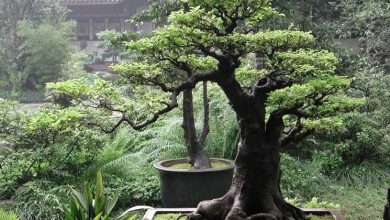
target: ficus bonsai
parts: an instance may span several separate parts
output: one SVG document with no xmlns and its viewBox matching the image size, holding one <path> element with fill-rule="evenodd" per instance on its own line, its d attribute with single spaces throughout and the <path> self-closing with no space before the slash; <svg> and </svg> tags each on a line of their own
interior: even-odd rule
<svg viewBox="0 0 390 220">
<path fill-rule="evenodd" d="M 361 104 L 361 100 L 348 97 L 344 92 L 349 86 L 351 80 L 340 75 L 336 69 L 337 59 L 333 53 L 312 48 L 314 37 L 309 33 L 291 30 L 263 30 L 259 24 L 272 16 L 280 15 L 271 7 L 271 0 L 187 0 L 188 10 L 179 10 L 170 14 L 167 25 L 161 27 L 154 31 L 153 35 L 137 40 L 122 40 L 128 51 L 137 55 L 131 62 L 114 67 L 136 85 L 131 99 L 123 98 L 105 82 L 97 81 L 90 85 L 74 82 L 50 86 L 66 94 L 79 95 L 86 94 L 98 101 L 93 102 L 95 106 L 123 112 L 121 119 L 109 131 L 113 131 L 123 123 L 127 123 L 135 129 L 141 129 L 154 122 L 162 115 L 178 107 L 178 95 L 196 87 L 197 83 L 208 82 L 216 84 L 223 91 L 236 115 L 240 130 L 240 139 L 237 147 L 236 166 L 231 188 L 223 197 L 201 202 L 196 211 L 187 217 L 192 220 L 203 219 L 211 220 L 270 219 L 305 219 L 303 212 L 285 201 L 279 186 L 281 175 L 279 153 L 293 143 L 303 139 L 316 130 L 329 129 L 343 122 L 338 116 L 342 112 L 349 111 Z M 259 69 L 255 63 L 246 61 L 260 52 L 265 59 L 265 63 Z M 133 112 L 138 112 L 137 117 Z"/>
</svg>

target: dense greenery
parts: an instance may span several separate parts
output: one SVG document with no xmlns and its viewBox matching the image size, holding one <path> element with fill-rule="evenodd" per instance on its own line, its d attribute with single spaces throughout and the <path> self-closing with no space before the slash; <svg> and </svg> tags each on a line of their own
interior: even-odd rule
<svg viewBox="0 0 390 220">
<path fill-rule="evenodd" d="M 67 10 L 60 2 L 44 3 L 38 3 L 33 1 L 19 0 L 16 1 L 6 0 L 0 3 L 0 77 L 1 81 L 0 86 L 0 90 L 13 90 L 14 93 L 19 93 L 23 90 L 29 90 L 44 89 L 46 82 L 52 81 L 58 79 L 61 75 L 61 66 L 70 60 L 71 47 L 69 41 L 72 34 L 72 30 L 74 23 L 66 20 Z"/>
<path fill-rule="evenodd" d="M 390 140 L 389 135 L 390 114 L 388 52 L 388 10 L 386 1 L 365 1 L 361 4 L 351 0 L 340 0 L 337 5 L 328 4 L 322 8 L 317 6 L 328 1 L 281 1 L 272 3 L 287 15 L 271 21 L 274 25 L 295 30 L 313 31 L 315 45 L 333 52 L 340 61 L 337 65 L 337 73 L 342 72 L 352 78 L 352 88 L 345 92 L 349 95 L 366 101 L 352 113 L 337 116 L 336 125 L 330 129 L 321 129 L 299 145 L 293 145 L 282 156 L 281 165 L 284 171 L 281 186 L 285 197 L 293 204 L 304 207 L 339 207 L 348 219 L 380 219 L 385 201 L 386 187 L 390 180 L 389 162 L 390 156 Z M 64 219 L 63 204 L 69 204 L 72 188 L 83 191 L 83 182 L 94 180 L 97 170 L 102 170 L 107 196 L 112 197 L 119 191 L 117 204 L 113 210 L 113 217 L 132 206 L 139 205 L 160 206 L 158 175 L 150 165 L 160 159 L 186 156 L 186 149 L 181 128 L 182 120 L 180 109 L 174 110 L 162 117 L 154 124 L 139 132 L 121 125 L 112 135 L 101 131 L 110 129 L 115 119 L 109 112 L 76 107 L 47 106 L 33 110 L 25 110 L 17 103 L 0 99 L 0 219 Z M 107 82 L 87 75 L 82 68 L 86 56 L 78 53 L 70 57 L 66 46 L 68 29 L 72 23 L 59 22 L 49 16 L 43 19 L 45 13 L 39 8 L 34 8 L 33 13 L 18 14 L 20 25 L 17 29 L 2 25 L 0 39 L 0 69 L 1 87 L 20 89 L 25 70 L 32 74 L 29 83 L 35 87 L 43 87 L 43 83 L 61 76 L 65 79 L 72 79 L 80 73 L 85 78 L 72 81 L 65 86 L 72 93 L 82 90 L 101 100 L 111 99 L 111 103 L 103 102 L 95 104 L 138 106 L 127 113 L 139 121 L 148 117 L 156 105 L 146 102 L 141 107 L 138 100 L 145 101 L 144 96 L 139 96 L 135 88 L 126 87 L 124 81 Z M 217 89 L 215 85 L 210 85 L 210 134 L 205 143 L 205 149 L 212 156 L 233 159 L 239 136 L 239 129 L 229 103 Z M 49 44 L 38 44 L 41 39 L 35 37 L 38 30 L 53 33 L 53 40 L 58 40 L 58 46 L 63 45 L 64 66 L 47 68 L 39 60 L 39 55 L 32 60 L 24 59 L 22 55 L 45 49 Z M 344 37 L 360 37 L 362 50 L 348 51 L 338 48 L 331 36 Z M 195 118 L 196 126 L 200 127 L 203 120 L 201 87 L 194 90 Z M 22 1 L 5 1 L 0 1 L 0 22 L 4 22 L 11 12 L 5 10 L 4 5 Z M 131 68 L 138 70 L 146 69 L 146 64 L 129 63 L 116 68 Z M 287 106 L 294 99 L 287 99 L 281 94 L 274 94 L 273 101 L 283 101 Z M 246 80 L 255 70 L 245 68 L 241 79 Z M 154 68 L 149 77 L 161 76 L 160 68 Z M 328 14 L 338 18 L 338 23 L 327 23 Z M 172 5 L 158 4 L 162 7 L 177 8 L 176 1 L 169 1 Z M 165 97 L 148 94 L 154 103 Z M 249 67 L 254 64 L 254 60 L 249 58 L 243 62 Z M 3 96 L 11 99 L 20 95 L 10 93 Z M 22 68 L 13 69 L 13 63 L 20 63 Z M 19 33 L 15 39 L 10 38 L 12 31 Z M 142 82 L 141 74 L 131 76 Z M 16 81 L 11 81 L 8 77 L 13 73 Z M 49 90 L 51 98 L 56 95 L 55 91 Z M 83 96 L 82 103 L 90 105 Z M 124 39 L 135 39 L 132 34 Z M 122 99 L 123 94 L 131 98 Z M 10 63 L 10 57 L 17 58 Z M 329 54 L 321 54 L 330 59 Z M 162 34 L 154 37 L 164 38 Z M 205 62 L 208 66 L 214 63 Z M 119 88 L 112 89 L 111 85 Z"/>
</svg>

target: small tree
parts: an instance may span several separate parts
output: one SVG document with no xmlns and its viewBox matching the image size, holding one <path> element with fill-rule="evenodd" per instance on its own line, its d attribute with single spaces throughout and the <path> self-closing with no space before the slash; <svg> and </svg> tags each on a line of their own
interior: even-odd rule
<svg viewBox="0 0 390 220">
<path fill-rule="evenodd" d="M 209 113 L 208 86 L 206 80 L 202 84 L 203 112 L 203 126 L 198 136 L 198 133 L 195 125 L 194 114 L 194 107 L 193 88 L 183 91 L 182 105 L 183 121 L 182 127 L 184 132 L 185 143 L 187 148 L 188 158 L 188 162 L 196 169 L 203 169 L 211 167 L 211 162 L 207 153 L 205 152 L 204 147 L 206 139 L 210 131 L 209 120 Z M 187 3 L 184 1 L 160 0 L 153 0 L 148 10 L 145 10 L 138 13 L 132 18 L 135 23 L 141 23 L 145 21 L 151 21 L 160 26 L 162 26 L 167 23 L 167 18 L 171 13 L 180 9 L 189 10 Z M 128 76 L 126 69 L 123 73 Z"/>
<path fill-rule="evenodd" d="M 196 211 L 190 215 L 188 219 L 234 219 L 305 219 L 302 212 L 284 200 L 279 186 L 281 175 L 279 152 L 293 143 L 303 139 L 316 129 L 325 129 L 342 122 L 337 116 L 339 112 L 347 111 L 360 104 L 360 100 L 348 97 L 342 92 L 350 85 L 350 80 L 336 74 L 337 59 L 331 52 L 312 49 L 310 47 L 314 39 L 310 33 L 287 30 L 264 30 L 256 24 L 279 14 L 271 8 L 270 0 L 188 0 L 186 6 L 188 10 L 180 10 L 171 14 L 167 25 L 157 29 L 152 36 L 124 42 L 129 51 L 138 54 L 132 63 L 119 65 L 115 69 L 140 86 L 135 87 L 133 101 L 121 98 L 112 90 L 102 88 L 101 83 L 95 82 L 95 89 L 78 84 L 83 91 L 65 84 L 58 84 L 52 87 L 68 94 L 79 95 L 88 92 L 98 106 L 122 112 L 122 117 L 110 131 L 115 130 L 123 121 L 135 129 L 141 129 L 157 120 L 159 116 L 170 111 L 178 106 L 177 98 L 179 94 L 194 88 L 199 82 L 211 82 L 217 84 L 227 97 L 236 115 L 240 130 L 240 135 L 235 172 L 231 188 L 225 196 L 214 200 L 201 202 Z M 265 56 L 265 65 L 258 69 L 250 57 L 259 52 Z M 159 88 L 162 92 L 153 91 L 153 95 L 145 93 L 146 87 Z M 141 116 L 131 118 L 129 112 L 141 110 Z M 148 100 L 143 106 L 139 100 Z M 162 101 L 165 97 L 168 101 Z"/>
</svg>

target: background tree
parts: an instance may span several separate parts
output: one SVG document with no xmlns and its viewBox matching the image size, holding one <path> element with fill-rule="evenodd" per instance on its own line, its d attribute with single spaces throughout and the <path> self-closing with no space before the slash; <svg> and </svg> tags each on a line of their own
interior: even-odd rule
<svg viewBox="0 0 390 220">
<path fill-rule="evenodd" d="M 70 37 L 72 33 L 73 23 L 69 22 L 65 22 L 55 25 L 48 23 L 35 24 L 28 22 L 24 22 L 20 24 L 19 31 L 19 36 L 22 37 L 23 41 L 19 48 L 21 56 L 23 60 L 24 67 L 23 71 L 26 78 L 23 85 L 27 88 L 40 88 L 44 87 L 45 83 L 54 81 L 60 77 L 61 71 L 64 64 L 69 60 L 72 50 L 70 43 Z"/>
<path fill-rule="evenodd" d="M 141 100 L 148 100 L 148 105 L 159 110 L 145 115 L 140 119 L 130 118 L 127 112 L 139 109 L 139 103 L 128 103 L 118 96 L 101 96 L 96 106 L 118 111 L 123 113 L 121 118 L 111 130 L 116 129 L 122 123 L 127 123 L 135 129 L 141 129 L 157 120 L 160 115 L 164 114 L 178 106 L 177 99 L 178 95 L 188 89 L 194 88 L 199 82 L 209 81 L 217 84 L 226 95 L 236 115 L 240 130 L 240 141 L 238 148 L 235 173 L 232 186 L 229 192 L 221 198 L 200 203 L 196 212 L 189 216 L 189 219 L 253 219 L 267 216 L 272 219 L 304 219 L 302 212 L 285 201 L 279 187 L 281 173 L 280 169 L 279 152 L 293 142 L 299 141 L 316 129 L 324 129 L 342 122 L 336 113 L 349 110 L 361 104 L 360 100 L 345 96 L 342 91 L 348 87 L 350 82 L 347 78 L 336 74 L 335 67 L 337 63 L 336 58 L 331 52 L 309 49 L 314 39 L 311 34 L 299 31 L 263 30 L 257 25 L 259 21 L 279 14 L 271 8 L 270 1 L 249 0 L 241 1 L 220 1 L 210 0 L 204 1 L 190 0 L 188 4 L 190 11 L 180 10 L 171 14 L 168 20 L 169 24 L 157 29 L 152 36 L 135 41 L 124 42 L 129 50 L 139 53 L 139 61 L 120 66 L 122 72 L 130 79 L 143 81 L 148 86 L 160 88 L 164 93 L 154 93 L 153 98 L 145 96 L 146 85 L 135 88 L 134 93 Z M 251 62 L 245 63 L 244 58 L 259 51 L 266 55 L 266 66 L 259 70 Z M 91 89 L 75 90 L 64 84 L 57 84 L 56 89 L 72 95 L 88 95 Z M 170 101 L 160 101 L 168 96 Z M 182 82 L 176 80 L 178 75 Z"/>
<path fill-rule="evenodd" d="M 49 3 L 37 3 L 36 1 L 28 0 L 9 1 L 5 0 L 0 3 L 0 34 L 0 55 L 1 59 L 0 64 L 0 77 L 3 83 L 0 87 L 10 88 L 15 91 L 19 91 L 23 88 L 35 89 L 35 87 L 43 87 L 43 84 L 52 76 L 56 75 L 60 72 L 59 67 L 69 59 L 70 49 L 68 42 L 71 32 L 72 23 L 66 21 L 66 16 L 67 12 L 65 6 L 56 1 Z M 43 57 L 45 53 L 51 52 L 60 54 L 58 55 Z M 56 40 L 58 44 L 55 44 Z"/>
<path fill-rule="evenodd" d="M 341 38 L 354 38 L 360 41 L 360 48 L 352 52 L 356 55 L 348 57 L 348 62 L 343 62 L 344 66 L 349 68 L 350 75 L 354 76 L 352 87 L 349 93 L 356 97 L 361 97 L 366 100 L 365 104 L 356 112 L 342 116 L 346 122 L 343 126 L 315 136 L 313 148 L 321 150 L 314 155 L 315 160 L 321 164 L 325 173 L 336 175 L 338 169 L 343 169 L 347 166 L 352 167 L 366 163 L 378 163 L 379 166 L 389 163 L 390 145 L 388 136 L 389 130 L 388 124 L 390 123 L 389 112 L 390 100 L 388 99 L 390 78 L 388 65 L 389 43 L 388 34 L 390 17 L 389 16 L 389 3 L 385 1 L 355 1 L 343 0 L 334 5 L 334 13 L 338 19 L 333 25 L 334 34 Z M 343 54 L 352 54 L 347 51 Z"/>
<path fill-rule="evenodd" d="M 18 52 L 18 48 L 21 42 L 21 41 L 17 34 L 18 26 L 19 22 L 25 19 L 31 19 L 36 17 L 36 5 L 33 4 L 34 1 L 30 0 L 28 1 L 24 0 L 16 1 L 6 0 L 0 2 L 0 19 L 1 25 L 0 32 L 1 30 L 0 43 L 0 51 L 1 61 L 0 66 L 1 76 L 4 81 L 8 83 L 2 86 L 9 86 L 14 87 L 10 84 L 19 82 L 24 78 L 19 71 L 22 67 L 21 61 Z"/>
</svg>

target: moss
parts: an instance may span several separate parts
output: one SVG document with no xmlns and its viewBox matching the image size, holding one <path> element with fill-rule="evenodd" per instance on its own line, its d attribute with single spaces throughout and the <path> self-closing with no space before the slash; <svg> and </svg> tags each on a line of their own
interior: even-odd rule
<svg viewBox="0 0 390 220">
<path fill-rule="evenodd" d="M 185 216 L 179 217 L 183 214 L 179 213 L 175 213 L 173 214 L 171 213 L 167 214 L 161 214 L 157 215 L 152 219 L 155 220 L 179 220 L 186 219 L 186 217 Z"/>
<path fill-rule="evenodd" d="M 170 168 L 177 169 L 192 169 L 191 164 L 187 163 L 177 163 L 179 164 L 175 164 L 171 166 L 170 167 Z M 215 162 L 213 161 L 211 165 L 212 165 L 212 168 L 216 168 L 214 169 L 228 167 L 229 165 L 223 162 Z"/>
<path fill-rule="evenodd" d="M 311 215 L 305 216 L 309 219 L 307 220 L 334 220 L 334 217 L 331 215 L 325 215 L 321 216 L 315 215 L 309 214 Z"/>
</svg>

